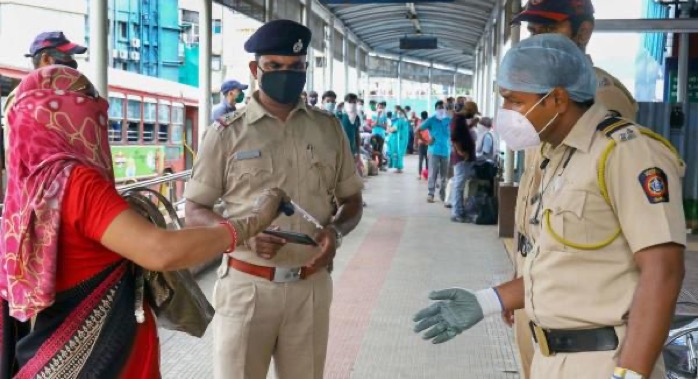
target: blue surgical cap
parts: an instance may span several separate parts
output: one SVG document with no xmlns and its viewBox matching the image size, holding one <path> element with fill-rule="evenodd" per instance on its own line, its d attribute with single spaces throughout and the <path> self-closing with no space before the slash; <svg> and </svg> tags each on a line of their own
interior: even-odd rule
<svg viewBox="0 0 698 379">
<path fill-rule="evenodd" d="M 561 87 L 565 89 L 573 101 L 584 102 L 593 99 L 597 88 L 597 78 L 591 62 L 578 46 L 565 36 L 554 33 L 536 35 L 524 40 L 509 50 L 504 57 L 498 72 L 498 84 L 500 88 L 527 93 L 545 94 L 557 87 Z"/>
</svg>

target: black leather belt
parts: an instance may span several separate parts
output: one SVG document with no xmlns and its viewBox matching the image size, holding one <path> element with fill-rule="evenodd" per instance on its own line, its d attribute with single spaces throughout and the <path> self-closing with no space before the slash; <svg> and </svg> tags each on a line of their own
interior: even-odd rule
<svg viewBox="0 0 698 379">
<path fill-rule="evenodd" d="M 619 343 L 617 335 L 613 327 L 606 327 L 594 329 L 580 330 L 558 330 L 544 329 L 531 322 L 530 325 L 535 340 L 539 347 L 541 353 L 545 356 L 551 356 L 557 353 L 572 353 L 598 351 L 612 351 L 616 349 Z"/>
<path fill-rule="evenodd" d="M 524 258 L 531 252 L 533 248 L 533 244 L 522 234 L 519 234 L 518 237 L 517 246 L 517 250 Z"/>
</svg>

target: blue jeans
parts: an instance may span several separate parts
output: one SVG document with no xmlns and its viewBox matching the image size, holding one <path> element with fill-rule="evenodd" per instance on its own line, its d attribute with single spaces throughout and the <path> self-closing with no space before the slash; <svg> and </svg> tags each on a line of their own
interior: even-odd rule
<svg viewBox="0 0 698 379">
<path fill-rule="evenodd" d="M 451 211 L 453 217 L 465 217 L 464 191 L 466 183 L 471 177 L 473 170 L 473 162 L 467 162 L 463 161 L 454 165 L 454 175 L 452 184 L 451 197 L 450 202 L 452 206 Z"/>
</svg>

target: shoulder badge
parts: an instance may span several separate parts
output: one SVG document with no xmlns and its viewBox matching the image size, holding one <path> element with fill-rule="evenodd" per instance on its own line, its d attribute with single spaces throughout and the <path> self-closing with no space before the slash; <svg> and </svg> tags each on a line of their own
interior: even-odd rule
<svg viewBox="0 0 698 379">
<path fill-rule="evenodd" d="M 224 129 L 233 124 L 233 122 L 240 118 L 244 114 L 244 110 L 239 111 L 235 111 L 225 114 L 213 122 L 217 130 Z"/>
<path fill-rule="evenodd" d="M 633 123 L 625 119 L 617 117 L 609 117 L 604 120 L 597 126 L 597 130 L 603 133 L 608 138 L 612 138 L 613 134 L 621 130 L 633 125 Z"/>
<path fill-rule="evenodd" d="M 669 203 L 669 192 L 667 176 L 665 172 L 662 169 L 655 167 L 644 170 L 640 173 L 638 178 L 644 192 L 648 200 L 652 204 L 665 203 Z"/>
</svg>

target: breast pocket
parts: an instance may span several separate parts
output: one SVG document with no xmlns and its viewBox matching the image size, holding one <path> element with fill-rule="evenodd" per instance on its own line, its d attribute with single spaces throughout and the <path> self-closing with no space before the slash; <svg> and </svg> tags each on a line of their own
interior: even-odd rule
<svg viewBox="0 0 698 379">
<path fill-rule="evenodd" d="M 308 183 L 317 193 L 324 194 L 333 194 L 336 186 L 337 163 L 336 154 L 328 151 L 320 150 L 310 151 L 310 170 L 309 175 L 310 183 Z"/>
<path fill-rule="evenodd" d="M 233 180 L 232 187 L 254 192 L 269 187 L 273 171 L 273 164 L 271 156 L 262 154 L 262 156 L 252 159 L 236 160 L 234 157 L 231 166 L 230 176 Z"/>
<path fill-rule="evenodd" d="M 546 244 L 550 244 L 550 248 L 555 250 L 560 249 L 565 250 L 576 249 L 589 242 L 588 234 L 587 221 L 584 217 L 584 213 L 588 194 L 585 190 L 564 190 L 558 194 L 552 202 L 550 207 L 545 209 L 543 220 L 543 238 L 541 242 Z"/>
</svg>

